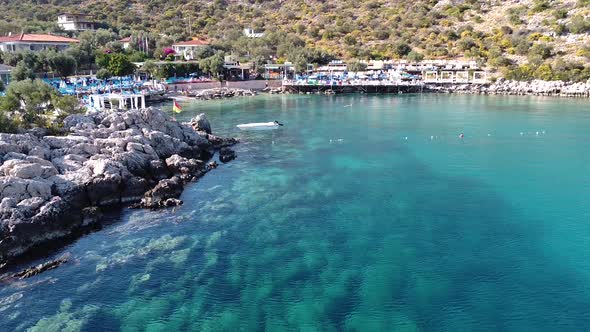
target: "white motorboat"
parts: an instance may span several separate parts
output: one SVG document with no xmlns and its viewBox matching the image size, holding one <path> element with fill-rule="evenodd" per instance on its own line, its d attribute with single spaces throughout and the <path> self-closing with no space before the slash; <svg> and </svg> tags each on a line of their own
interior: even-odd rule
<svg viewBox="0 0 590 332">
<path fill-rule="evenodd" d="M 271 129 L 275 129 L 284 125 L 276 121 L 272 121 L 274 122 L 253 123 L 241 124 L 237 125 L 238 128 L 242 130 L 252 130 Z"/>
</svg>

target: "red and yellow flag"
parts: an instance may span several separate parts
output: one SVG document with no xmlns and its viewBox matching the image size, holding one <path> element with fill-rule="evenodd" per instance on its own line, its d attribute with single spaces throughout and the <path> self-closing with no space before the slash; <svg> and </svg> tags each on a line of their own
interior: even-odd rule
<svg viewBox="0 0 590 332">
<path fill-rule="evenodd" d="M 173 103 L 173 112 L 177 113 L 181 113 L 182 111 L 182 109 L 179 104 L 178 104 L 176 100 L 174 100 Z"/>
</svg>

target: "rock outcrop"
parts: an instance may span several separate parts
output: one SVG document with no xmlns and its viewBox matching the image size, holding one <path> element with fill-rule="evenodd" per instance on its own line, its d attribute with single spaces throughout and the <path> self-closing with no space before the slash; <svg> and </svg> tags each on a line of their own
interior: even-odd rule
<svg viewBox="0 0 590 332">
<path fill-rule="evenodd" d="M 189 93 L 189 95 L 201 100 L 207 100 L 216 99 L 229 98 L 243 96 L 255 96 L 256 92 L 252 90 L 245 89 L 231 88 L 215 88 L 209 89 L 200 90 L 193 92 Z"/>
<path fill-rule="evenodd" d="M 219 157 L 220 161 L 226 163 L 230 161 L 235 159 L 237 156 L 235 152 L 231 149 L 227 147 L 224 147 L 220 149 L 219 153 Z"/>
<path fill-rule="evenodd" d="M 157 208 L 180 205 L 179 197 L 186 183 L 198 179 L 210 169 L 207 162 L 217 150 L 235 144 L 238 140 L 222 138 L 212 135 L 209 122 L 203 113 L 187 124 L 177 122 L 164 113 L 155 108 L 121 112 L 102 112 L 85 115 L 74 115 L 64 119 L 64 126 L 70 133 L 66 136 L 42 136 L 37 133 L 15 134 L 0 134 L 0 267 L 35 248 L 73 234 L 100 221 L 100 206 L 136 204 L 140 207 Z"/>
<path fill-rule="evenodd" d="M 4 283 L 13 280 L 19 280 L 26 279 L 44 272 L 50 270 L 54 269 L 68 262 L 69 258 L 69 253 L 54 260 L 49 261 L 32 267 L 27 268 L 19 272 L 7 275 L 0 277 L 0 283 Z"/>
<path fill-rule="evenodd" d="M 203 112 L 194 119 L 193 128 L 198 131 L 203 131 L 207 133 L 208 134 L 212 134 L 211 127 L 210 123 Z"/>
</svg>

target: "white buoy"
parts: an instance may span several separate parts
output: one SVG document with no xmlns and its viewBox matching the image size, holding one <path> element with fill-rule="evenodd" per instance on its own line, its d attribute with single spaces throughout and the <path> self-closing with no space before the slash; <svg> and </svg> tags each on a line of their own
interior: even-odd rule
<svg viewBox="0 0 590 332">
<path fill-rule="evenodd" d="M 489 137 L 492 135 L 489 133 L 486 135 Z"/>
<path fill-rule="evenodd" d="M 409 140 L 408 139 L 407 135 L 406 137 L 404 137 L 405 140 Z"/>
<path fill-rule="evenodd" d="M 537 137 L 539 134 L 539 132 L 537 130 L 536 133 Z"/>
</svg>

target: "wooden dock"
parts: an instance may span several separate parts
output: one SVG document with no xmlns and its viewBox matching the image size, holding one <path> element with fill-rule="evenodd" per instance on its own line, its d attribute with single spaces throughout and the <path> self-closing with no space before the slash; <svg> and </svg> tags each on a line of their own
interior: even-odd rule
<svg viewBox="0 0 590 332">
<path fill-rule="evenodd" d="M 420 82 L 398 82 L 376 81 L 354 82 L 333 82 L 332 84 L 324 82 L 320 82 L 308 83 L 300 81 L 284 81 L 282 86 L 287 91 L 294 93 L 327 94 L 354 93 L 395 93 L 399 94 L 406 93 L 419 93 L 424 92 L 425 88 L 424 84 Z"/>
</svg>

